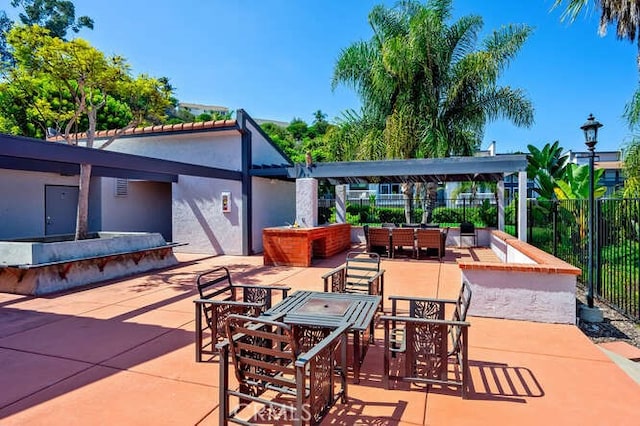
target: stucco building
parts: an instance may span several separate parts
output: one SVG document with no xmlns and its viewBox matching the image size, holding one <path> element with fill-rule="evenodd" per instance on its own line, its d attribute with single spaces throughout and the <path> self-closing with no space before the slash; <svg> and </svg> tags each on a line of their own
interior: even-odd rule
<svg viewBox="0 0 640 426">
<path fill-rule="evenodd" d="M 278 173 L 265 177 L 254 176 L 252 171 L 291 166 L 291 161 L 276 147 L 247 113 L 239 109 L 236 120 L 157 126 L 127 131 L 104 151 L 68 145 L 60 141 L 45 142 L 0 135 L 0 177 L 3 183 L 0 187 L 0 239 L 11 239 L 74 232 L 79 163 L 87 162 L 94 165 L 90 192 L 89 227 L 92 231 L 136 231 L 161 232 L 167 241 L 189 242 L 184 251 L 207 254 L 249 254 L 262 251 L 262 228 L 283 225 L 283 218 L 295 219 L 295 182 Z M 97 132 L 96 145 L 110 136 L 112 132 Z M 77 135 L 80 146 L 83 135 Z"/>
</svg>

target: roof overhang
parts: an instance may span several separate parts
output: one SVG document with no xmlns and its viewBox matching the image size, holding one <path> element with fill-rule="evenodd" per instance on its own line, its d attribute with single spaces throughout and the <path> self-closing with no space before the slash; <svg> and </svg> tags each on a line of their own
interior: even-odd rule
<svg viewBox="0 0 640 426">
<path fill-rule="evenodd" d="M 0 168 L 31 171 L 58 173 L 64 175 L 79 175 L 80 164 L 92 164 L 92 175 L 97 176 L 137 179 L 166 182 L 178 182 L 178 175 L 185 175 L 234 180 L 241 180 L 242 176 L 241 172 L 165 160 L 116 152 L 70 145 L 59 142 L 49 142 L 23 137 L 0 134 Z"/>
<path fill-rule="evenodd" d="M 510 154 L 482 157 L 457 157 L 425 159 L 338 162 L 313 164 L 309 167 L 298 163 L 294 167 L 280 168 L 276 167 L 256 169 L 252 169 L 252 175 L 263 177 L 278 177 L 285 176 L 290 179 L 305 178 L 327 179 L 334 184 L 361 183 L 414 182 L 481 181 L 497 181 L 503 179 L 505 175 L 526 171 L 527 159 L 525 154 Z"/>
</svg>

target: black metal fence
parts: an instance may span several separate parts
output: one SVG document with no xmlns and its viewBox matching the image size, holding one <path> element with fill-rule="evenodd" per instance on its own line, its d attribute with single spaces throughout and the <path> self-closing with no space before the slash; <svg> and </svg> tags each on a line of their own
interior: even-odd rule
<svg viewBox="0 0 640 426">
<path fill-rule="evenodd" d="M 462 222 L 472 222 L 479 227 L 497 227 L 497 205 L 494 196 L 487 197 L 484 193 L 482 197 L 470 198 L 424 200 L 418 199 L 413 199 L 410 208 L 410 223 L 438 223 L 447 226 L 457 226 Z M 405 223 L 407 207 L 402 195 L 392 194 L 388 196 L 379 198 L 373 197 L 368 198 L 348 199 L 346 203 L 347 215 L 347 222 L 355 225 L 387 223 Z M 330 221 L 335 215 L 335 199 L 318 199 L 319 223 Z"/>
<path fill-rule="evenodd" d="M 640 320 L 640 199 L 596 199 L 594 241 L 595 245 L 594 296 L 636 321 Z M 528 242 L 583 270 L 582 281 L 587 280 L 588 250 L 588 200 L 574 200 L 548 201 L 528 200 Z"/>
<path fill-rule="evenodd" d="M 594 296 L 630 318 L 640 322 L 640 199 L 600 199 L 595 202 L 595 210 L 594 257 Z M 588 260 L 588 200 L 578 200 L 544 201 L 528 199 L 528 217 L 527 240 L 533 245 L 581 269 L 582 273 L 581 280 L 586 283 Z M 456 226 L 463 221 L 470 221 L 479 226 L 497 227 L 497 206 L 494 198 L 472 199 L 439 199 L 429 204 L 417 198 L 411 206 L 411 223 L 425 222 L 423 215 L 426 208 L 426 222 L 438 223 L 445 226 Z M 347 200 L 347 222 L 354 224 L 405 223 L 405 207 L 401 194 L 384 199 L 364 198 Z M 517 227 L 516 201 L 508 200 L 505 204 L 505 216 L 506 230 L 514 234 Z M 321 223 L 335 218 L 335 200 L 320 199 L 319 204 L 319 219 Z"/>
</svg>

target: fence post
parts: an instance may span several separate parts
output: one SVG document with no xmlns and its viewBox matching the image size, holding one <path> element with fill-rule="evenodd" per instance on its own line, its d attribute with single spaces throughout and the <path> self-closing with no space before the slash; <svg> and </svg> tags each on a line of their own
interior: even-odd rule
<svg viewBox="0 0 640 426">
<path fill-rule="evenodd" d="M 558 200 L 552 200 L 552 224 L 553 246 L 553 256 L 557 258 L 558 236 L 557 218 L 558 212 Z"/>
<path fill-rule="evenodd" d="M 519 227 L 518 222 L 519 216 L 517 213 L 517 208 L 513 215 L 514 217 L 514 233 L 517 238 L 517 235 Z"/>
<path fill-rule="evenodd" d="M 594 251 L 594 264 L 595 294 L 594 296 L 599 299 L 602 293 L 601 290 L 602 285 L 601 272 L 601 253 L 602 249 L 601 244 L 600 231 L 602 223 L 602 204 L 603 200 L 595 200 L 595 213 L 596 215 L 594 219 L 595 224 L 594 235 L 595 240 L 594 243 L 595 250 Z"/>
<path fill-rule="evenodd" d="M 466 198 L 463 197 L 463 222 L 466 222 Z"/>
<path fill-rule="evenodd" d="M 535 246 L 535 242 L 533 240 L 533 225 L 534 227 L 532 210 L 533 206 L 533 199 L 527 199 L 527 206 L 528 204 L 527 213 L 527 221 L 528 241 L 529 243 Z"/>
</svg>

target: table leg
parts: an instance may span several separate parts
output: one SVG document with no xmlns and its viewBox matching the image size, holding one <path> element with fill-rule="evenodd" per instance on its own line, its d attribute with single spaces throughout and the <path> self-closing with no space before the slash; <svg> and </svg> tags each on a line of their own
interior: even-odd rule
<svg viewBox="0 0 640 426">
<path fill-rule="evenodd" d="M 369 325 L 369 343 L 374 343 L 375 322 L 375 316 L 373 317 Z"/>
<path fill-rule="evenodd" d="M 359 331 L 353 331 L 353 345 L 354 351 L 353 355 L 354 377 L 354 383 L 357 384 L 359 383 L 359 378 L 361 361 L 361 349 Z"/>
</svg>

